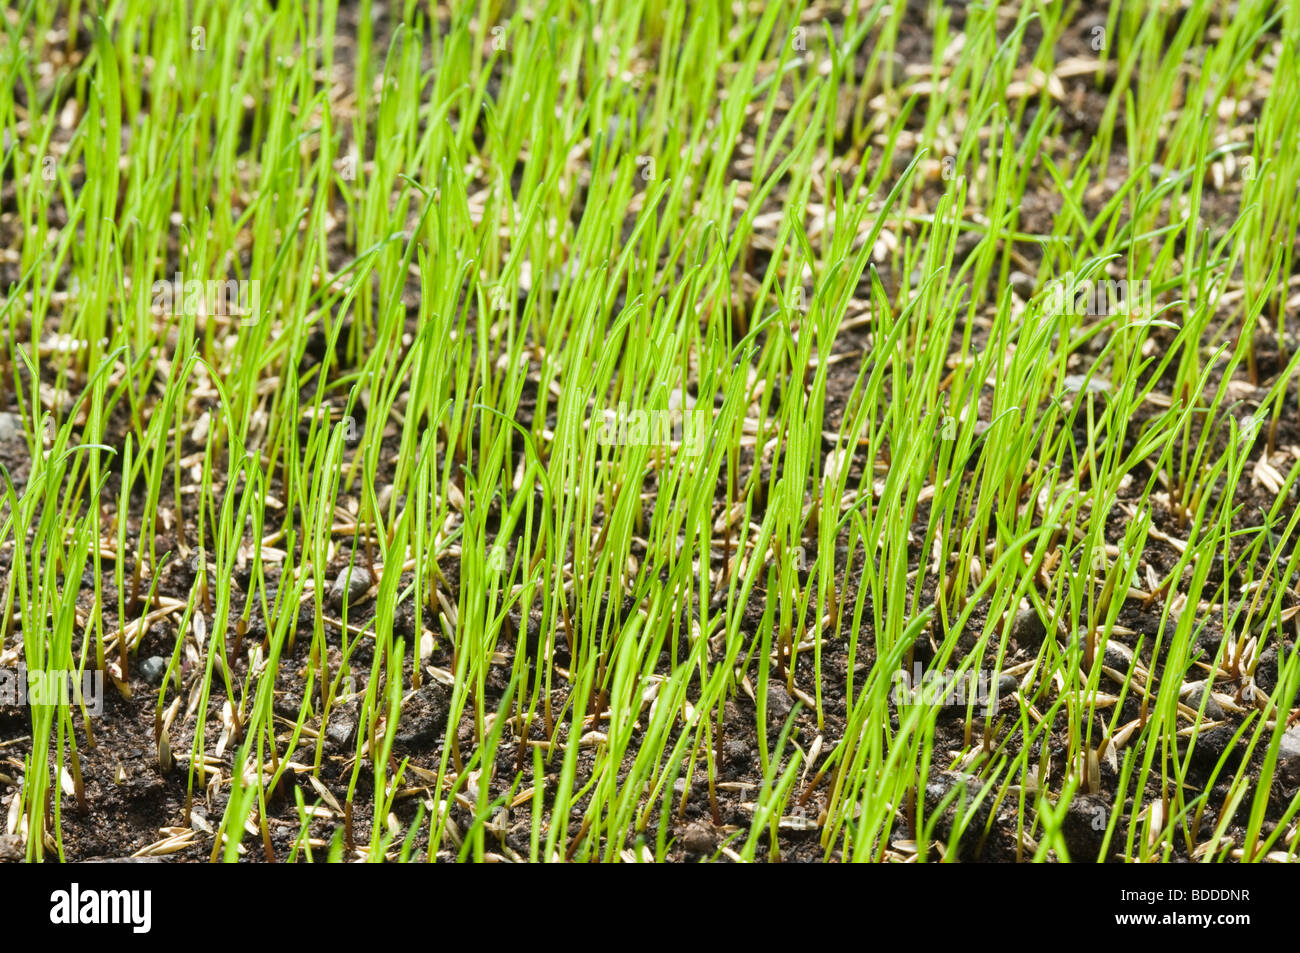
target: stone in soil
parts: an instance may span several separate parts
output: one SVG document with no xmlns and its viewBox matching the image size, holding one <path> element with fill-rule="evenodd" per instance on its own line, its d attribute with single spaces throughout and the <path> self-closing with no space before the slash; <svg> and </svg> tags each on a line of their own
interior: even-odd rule
<svg viewBox="0 0 1300 953">
<path fill-rule="evenodd" d="M 1225 752 L 1229 752 L 1224 762 L 1224 770 L 1235 770 L 1240 763 L 1245 746 L 1244 742 L 1240 742 L 1228 750 L 1236 730 L 1230 725 L 1223 725 L 1207 730 L 1202 730 L 1197 733 L 1195 747 L 1192 753 L 1191 766 L 1198 771 L 1207 774 L 1214 769 Z M 1183 741 L 1184 745 L 1191 742 Z"/>
<path fill-rule="evenodd" d="M 1257 687 L 1266 695 L 1271 694 L 1276 688 L 1285 659 L 1277 644 L 1272 644 L 1260 654 L 1254 670 L 1254 680 Z M 1285 650 L 1290 651 L 1289 643 Z"/>
<path fill-rule="evenodd" d="M 326 729 L 326 738 L 338 746 L 345 746 L 353 740 L 357 723 L 344 713 L 340 713 L 332 717 Z"/>
<path fill-rule="evenodd" d="M 1209 662 L 1213 660 L 1224 638 L 1224 634 L 1219 627 L 1207 625 L 1196 635 L 1194 645 L 1203 655 L 1203 660 Z"/>
<path fill-rule="evenodd" d="M 0 414 L 0 441 L 15 439 L 25 439 L 25 432 L 22 417 L 17 414 L 5 412 Z"/>
<path fill-rule="evenodd" d="M 680 843 L 684 850 L 691 853 L 701 854 L 712 853 L 716 844 L 716 838 L 713 831 L 706 823 L 692 823 L 686 827 L 680 838 Z"/>
<path fill-rule="evenodd" d="M 769 724 L 779 727 L 789 714 L 793 707 L 793 701 L 784 687 L 776 681 L 769 681 L 767 692 L 767 714 Z"/>
<path fill-rule="evenodd" d="M 912 654 L 913 663 L 920 662 L 923 667 L 928 666 L 936 654 L 929 635 L 923 632 L 914 640 Z"/>
<path fill-rule="evenodd" d="M 1024 272 L 1016 270 L 1009 273 L 1009 285 L 1019 298 L 1024 301 L 1028 301 L 1033 295 L 1036 289 L 1033 277 Z"/>
<path fill-rule="evenodd" d="M 934 821 L 933 838 L 947 845 L 955 828 L 961 828 L 956 845 L 957 859 L 970 860 L 978 857 L 984 847 L 981 843 L 992 818 L 993 793 L 987 793 L 977 806 L 974 800 L 981 795 L 982 784 L 976 777 L 958 772 L 941 772 L 930 777 L 924 791 L 925 823 L 929 824 L 934 814 L 939 812 Z"/>
<path fill-rule="evenodd" d="M 451 700 L 451 690 L 438 680 L 429 680 L 405 702 L 399 723 L 400 730 L 395 736 L 395 742 L 408 745 L 435 743 L 443 737 Z"/>
<path fill-rule="evenodd" d="M 1203 717 L 1205 721 L 1217 721 L 1224 718 L 1223 709 L 1213 697 L 1209 687 L 1205 681 L 1198 681 L 1185 685 L 1180 696 L 1181 702 L 1190 708 L 1199 709 L 1203 698 L 1205 698 L 1205 706 Z"/>
<path fill-rule="evenodd" d="M 1018 612 L 1012 623 L 1011 636 L 1014 641 L 1023 648 L 1038 648 L 1046 638 L 1046 627 L 1034 608 L 1027 608 Z"/>
<path fill-rule="evenodd" d="M 999 701 L 1009 697 L 1019 690 L 1019 681 L 1015 676 L 1004 674 L 998 678 L 997 693 L 997 697 Z"/>
<path fill-rule="evenodd" d="M 9 862 L 17 863 L 22 862 L 25 858 L 22 842 L 17 835 L 5 834 L 0 836 L 0 863 Z"/>
<path fill-rule="evenodd" d="M 357 564 L 343 569 L 336 578 L 330 590 L 330 601 L 335 608 L 342 609 L 345 604 L 349 606 L 355 603 L 366 595 L 372 583 L 371 575 L 367 569 Z"/>
<path fill-rule="evenodd" d="M 1110 388 L 1110 382 L 1106 378 L 1095 375 L 1074 374 L 1065 376 L 1062 381 L 1062 385 L 1065 391 L 1075 393 L 1085 390 L 1089 393 L 1106 393 Z"/>
<path fill-rule="evenodd" d="M 1073 797 L 1062 823 L 1061 831 L 1072 862 L 1092 862 L 1097 860 L 1110 818 L 1110 804 L 1102 797 L 1082 794 Z"/>
<path fill-rule="evenodd" d="M 1293 790 L 1300 787 L 1300 723 L 1284 731 L 1280 740 L 1277 767 L 1277 775 L 1288 789 Z"/>
<path fill-rule="evenodd" d="M 1123 674 L 1127 675 L 1134 658 L 1134 654 L 1131 648 L 1113 638 L 1108 639 L 1104 649 L 1104 664 L 1111 668 L 1116 670 Z"/>
<path fill-rule="evenodd" d="M 167 671 L 168 661 L 160 656 L 150 656 L 139 663 L 138 672 L 147 683 L 156 686 L 161 684 Z"/>
</svg>

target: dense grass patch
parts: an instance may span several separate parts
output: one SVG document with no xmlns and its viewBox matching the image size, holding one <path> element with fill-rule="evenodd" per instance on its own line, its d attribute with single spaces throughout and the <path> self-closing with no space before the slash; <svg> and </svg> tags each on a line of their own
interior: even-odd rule
<svg viewBox="0 0 1300 953">
<path fill-rule="evenodd" d="M 1300 4 L 1179 2 L 975 5 L 540 0 L 536 3 L 18 2 L 5 9 L 0 57 L 0 670 L 102 675 L 102 694 L 65 705 L 0 700 L 0 818 L 9 851 L 29 859 L 159 854 L 184 859 L 367 860 L 1292 860 L 1300 786 L 1297 552 Z"/>
</svg>

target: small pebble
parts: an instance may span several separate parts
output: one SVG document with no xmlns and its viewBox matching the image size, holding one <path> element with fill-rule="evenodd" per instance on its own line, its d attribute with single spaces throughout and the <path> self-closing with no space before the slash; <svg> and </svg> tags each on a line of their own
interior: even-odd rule
<svg viewBox="0 0 1300 953">
<path fill-rule="evenodd" d="M 1233 743 L 1236 730 L 1232 725 L 1222 725 L 1206 730 L 1198 730 L 1195 736 L 1195 745 L 1191 755 L 1191 764 L 1197 771 L 1208 772 L 1217 767 L 1222 757 L 1225 770 L 1235 771 L 1241 762 L 1246 747 L 1244 743 Z M 1186 746 L 1191 742 L 1180 739 L 1181 748 L 1180 757 L 1186 750 Z"/>
<path fill-rule="evenodd" d="M 928 666 L 935 656 L 935 650 L 931 642 L 929 635 L 923 632 L 915 640 L 913 644 L 913 662 L 920 662 L 923 667 Z"/>
<path fill-rule="evenodd" d="M 1278 647 L 1272 644 L 1260 654 L 1254 670 L 1254 680 L 1256 687 L 1266 695 L 1271 694 L 1276 687 L 1282 667 L 1280 663 Z"/>
<path fill-rule="evenodd" d="M 1279 759 L 1300 759 L 1300 724 L 1296 724 L 1284 732 L 1279 744 Z"/>
<path fill-rule="evenodd" d="M 25 858 L 22 842 L 17 835 L 5 834 L 0 836 L 0 863 L 9 862 L 22 862 Z"/>
<path fill-rule="evenodd" d="M 1097 860 L 1110 818 L 1111 804 L 1105 799 L 1095 795 L 1077 794 L 1069 805 L 1061 829 L 1072 862 L 1092 862 Z"/>
<path fill-rule="evenodd" d="M 159 656 L 150 656 L 140 662 L 138 669 L 140 676 L 148 683 L 156 686 L 161 684 L 166 673 L 169 661 Z"/>
<path fill-rule="evenodd" d="M 1019 611 L 1012 623 L 1011 636 L 1021 647 L 1037 647 L 1043 642 L 1046 636 L 1046 627 L 1036 611 L 1032 607 Z"/>
<path fill-rule="evenodd" d="M 768 686 L 767 693 L 767 712 L 769 723 L 783 722 L 793 708 L 793 701 L 783 686 L 773 680 Z"/>
<path fill-rule="evenodd" d="M 983 785 L 977 778 L 963 772 L 939 772 L 928 779 L 923 792 L 924 809 L 927 815 L 938 813 L 942 804 L 943 809 L 934 820 L 937 839 L 947 841 L 958 824 L 963 828 L 956 842 L 956 858 L 962 860 L 974 860 L 979 852 L 979 843 L 993 816 L 992 809 L 993 798 L 986 794 L 977 806 L 974 801 L 980 796 Z"/>
<path fill-rule="evenodd" d="M 1012 271 L 1009 276 L 1009 283 L 1012 289 L 1021 300 L 1028 301 L 1033 295 L 1036 289 L 1033 277 L 1021 271 Z"/>
<path fill-rule="evenodd" d="M 0 440 L 17 439 L 25 438 L 25 432 L 21 415 L 6 412 L 0 414 Z"/>
<path fill-rule="evenodd" d="M 1019 690 L 1019 681 L 1015 676 L 1004 674 L 998 678 L 997 695 L 999 700 L 1007 698 L 1011 696 Z"/>
<path fill-rule="evenodd" d="M 1209 697 L 1205 699 L 1204 719 L 1208 721 L 1218 721 L 1225 717 L 1223 709 L 1213 697 L 1205 681 L 1199 681 L 1185 685 L 1181 693 L 1180 699 L 1184 705 L 1194 709 L 1200 709 L 1202 698 L 1208 694 Z"/>
<path fill-rule="evenodd" d="M 686 827 L 680 838 L 680 844 L 686 851 L 699 854 L 710 853 L 714 850 L 716 838 L 709 826 L 703 823 L 692 823 Z"/>
<path fill-rule="evenodd" d="M 1282 782 L 1288 789 L 1295 791 L 1300 788 L 1300 723 L 1284 731 L 1280 740 L 1277 767 L 1277 773 Z"/>
<path fill-rule="evenodd" d="M 1075 374 L 1066 376 L 1062 381 L 1062 385 L 1065 391 L 1075 393 L 1086 390 L 1091 393 L 1104 393 L 1110 390 L 1110 381 L 1106 378 L 1095 375 L 1090 376 Z"/>
<path fill-rule="evenodd" d="M 354 565 L 349 568 L 345 567 L 337 577 L 330 591 L 330 599 L 333 606 L 342 609 L 345 603 L 350 606 L 365 596 L 372 584 L 372 579 L 368 570 L 359 565 Z"/>
<path fill-rule="evenodd" d="M 1112 638 L 1107 641 L 1104 651 L 1104 663 L 1108 666 L 1121 672 L 1127 674 L 1133 660 L 1133 651 L 1126 645 Z"/>
<path fill-rule="evenodd" d="M 1203 652 L 1205 656 L 1204 661 L 1212 660 L 1224 638 L 1224 633 L 1216 626 L 1207 626 L 1196 635 L 1194 644 L 1196 648 Z"/>
<path fill-rule="evenodd" d="M 328 739 L 337 745 L 343 746 L 348 744 L 353 738 L 356 726 L 355 722 L 348 719 L 336 719 L 331 720 L 326 729 L 326 735 Z"/>
</svg>

